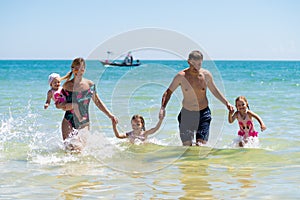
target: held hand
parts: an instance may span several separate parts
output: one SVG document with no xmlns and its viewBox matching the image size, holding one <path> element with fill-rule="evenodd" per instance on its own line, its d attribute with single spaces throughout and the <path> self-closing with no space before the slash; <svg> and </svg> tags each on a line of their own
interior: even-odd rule
<svg viewBox="0 0 300 200">
<path fill-rule="evenodd" d="M 116 121 L 111 119 L 112 125 L 115 126 L 117 125 L 117 122 Z"/>
<path fill-rule="evenodd" d="M 230 113 L 233 112 L 234 112 L 234 107 L 228 102 L 226 105 L 226 106 Z"/>
<path fill-rule="evenodd" d="M 108 117 L 111 119 L 112 123 L 113 124 L 117 124 L 118 122 L 117 116 L 116 118 L 113 114 L 112 116 Z"/>
<path fill-rule="evenodd" d="M 165 116 L 163 113 L 163 115 L 159 114 L 159 120 L 163 120 Z"/>
<path fill-rule="evenodd" d="M 233 115 L 235 111 L 234 110 L 234 109 L 230 110 L 229 109 L 229 114 L 232 115 Z"/>
<path fill-rule="evenodd" d="M 165 108 L 161 108 L 159 114 L 159 119 L 163 119 L 165 116 Z"/>
</svg>

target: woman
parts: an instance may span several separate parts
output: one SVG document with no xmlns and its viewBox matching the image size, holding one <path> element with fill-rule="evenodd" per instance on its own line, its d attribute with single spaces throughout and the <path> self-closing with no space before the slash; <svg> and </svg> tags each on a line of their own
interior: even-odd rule
<svg viewBox="0 0 300 200">
<path fill-rule="evenodd" d="M 83 78 L 86 68 L 85 62 L 83 58 L 77 58 L 73 60 L 71 67 L 71 71 L 66 76 L 62 77 L 62 80 L 67 80 L 63 86 L 66 93 L 66 99 L 67 103 L 74 103 L 78 104 L 78 106 L 80 113 L 84 118 L 84 120 L 80 120 L 75 116 L 74 109 L 68 110 L 64 110 L 66 111 L 64 117 L 62 121 L 62 134 L 63 140 L 70 138 L 77 134 L 79 129 L 88 128 L 89 130 L 89 104 L 91 99 L 93 100 L 97 107 L 111 119 L 113 123 L 117 123 L 117 118 L 109 111 L 101 100 L 96 92 L 95 85 L 92 81 L 87 79 Z M 63 109 L 62 104 L 58 104 L 57 108 Z M 72 76 L 74 77 L 70 80 Z"/>
</svg>

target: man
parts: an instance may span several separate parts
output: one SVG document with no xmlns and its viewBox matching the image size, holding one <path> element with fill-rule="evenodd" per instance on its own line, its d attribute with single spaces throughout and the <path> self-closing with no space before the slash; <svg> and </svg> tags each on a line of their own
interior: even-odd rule
<svg viewBox="0 0 300 200">
<path fill-rule="evenodd" d="M 196 145 L 206 144 L 208 140 L 209 134 L 209 130 L 211 118 L 211 113 L 208 105 L 208 101 L 206 93 L 207 89 L 208 88 L 216 98 L 220 100 L 229 110 L 233 110 L 233 107 L 226 99 L 216 86 L 213 80 L 212 74 L 207 70 L 202 68 L 203 56 L 200 51 L 193 51 L 189 54 L 188 61 L 189 67 L 179 72 L 174 78 L 168 89 L 164 92 L 162 99 L 162 103 L 159 115 L 165 117 L 165 109 L 170 98 L 173 92 L 180 86 L 183 94 L 182 109 L 178 116 L 179 125 L 180 133 L 181 140 L 184 146 L 191 146 L 194 138 L 194 132 L 196 132 Z"/>
<path fill-rule="evenodd" d="M 123 62 L 124 64 L 128 65 L 132 65 L 133 63 L 133 55 L 132 57 L 131 52 L 128 52 L 128 53 Z"/>
</svg>

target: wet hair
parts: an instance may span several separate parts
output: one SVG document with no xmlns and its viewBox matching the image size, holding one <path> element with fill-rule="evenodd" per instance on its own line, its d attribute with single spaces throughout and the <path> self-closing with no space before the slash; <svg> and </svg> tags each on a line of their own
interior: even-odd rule
<svg viewBox="0 0 300 200">
<path fill-rule="evenodd" d="M 242 101 L 241 100 L 245 102 L 248 109 L 250 110 L 248 102 L 245 96 L 240 96 L 236 98 L 235 103 L 238 101 Z"/>
<path fill-rule="evenodd" d="M 71 66 L 71 71 L 66 74 L 65 76 L 61 77 L 60 81 L 61 80 L 66 80 L 68 81 L 72 76 L 72 69 L 76 66 L 80 66 L 78 65 L 83 66 L 85 67 L 86 63 L 85 65 L 85 60 L 82 58 L 75 58 L 72 63 Z"/>
<path fill-rule="evenodd" d="M 144 119 L 141 115 L 135 114 L 137 115 L 133 115 L 131 121 L 135 120 L 140 119 L 142 124 L 142 130 L 145 131 L 145 123 Z"/>
<path fill-rule="evenodd" d="M 188 60 L 202 60 L 203 59 L 203 55 L 200 51 L 196 50 L 195 50 L 191 52 L 188 57 Z"/>
</svg>

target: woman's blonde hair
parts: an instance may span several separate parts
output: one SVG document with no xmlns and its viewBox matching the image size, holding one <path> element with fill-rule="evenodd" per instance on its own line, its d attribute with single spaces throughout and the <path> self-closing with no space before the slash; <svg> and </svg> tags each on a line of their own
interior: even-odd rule
<svg viewBox="0 0 300 200">
<path fill-rule="evenodd" d="M 64 76 L 59 79 L 62 80 L 68 80 L 66 81 L 70 80 L 70 79 L 72 76 L 72 69 L 76 66 L 80 66 L 78 65 L 86 67 L 85 66 L 85 60 L 82 58 L 75 58 L 72 63 L 71 66 L 71 71 L 69 72 Z"/>
</svg>

